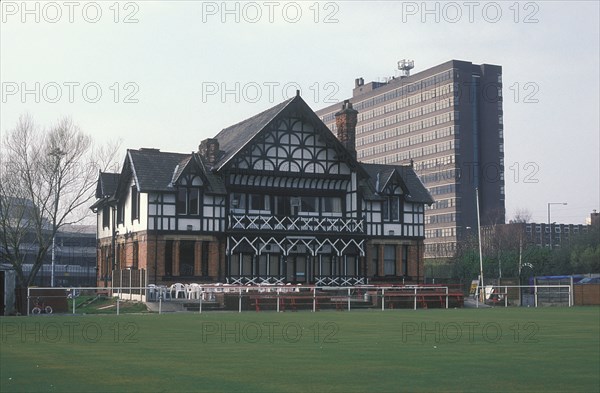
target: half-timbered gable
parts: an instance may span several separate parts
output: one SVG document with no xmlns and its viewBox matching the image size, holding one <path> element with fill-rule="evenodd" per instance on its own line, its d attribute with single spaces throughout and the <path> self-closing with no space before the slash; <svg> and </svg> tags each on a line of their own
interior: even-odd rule
<svg viewBox="0 0 600 393">
<path fill-rule="evenodd" d="M 144 268 L 156 282 L 193 281 L 224 281 L 236 284 L 293 283 L 313 283 L 319 285 L 356 285 L 372 280 L 408 279 L 418 282 L 422 276 L 422 242 L 424 235 L 423 205 L 433 201 L 410 167 L 366 164 L 357 162 L 353 146 L 357 113 L 347 101 L 338 114 L 337 137 L 326 127 L 300 96 L 296 96 L 271 108 L 223 130 L 214 137 L 201 142 L 197 151 L 189 154 L 168 153 L 153 149 L 128 150 L 121 173 L 100 175 L 94 210 L 98 213 L 99 262 L 102 277 L 106 278 L 110 269 Z"/>
</svg>

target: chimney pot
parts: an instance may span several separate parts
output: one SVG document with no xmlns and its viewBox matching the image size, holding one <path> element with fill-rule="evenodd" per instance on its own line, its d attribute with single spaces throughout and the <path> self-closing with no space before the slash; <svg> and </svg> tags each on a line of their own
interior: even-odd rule
<svg viewBox="0 0 600 393">
<path fill-rule="evenodd" d="M 345 100 L 342 105 L 342 109 L 335 114 L 337 133 L 337 137 L 354 158 L 356 158 L 356 149 L 355 145 L 357 117 L 358 113 L 352 106 L 351 102 L 349 100 Z"/>
<path fill-rule="evenodd" d="M 203 140 L 199 146 L 199 155 L 203 156 L 208 164 L 212 165 L 216 162 L 220 149 L 219 143 L 218 139 L 214 138 L 210 138 Z"/>
</svg>

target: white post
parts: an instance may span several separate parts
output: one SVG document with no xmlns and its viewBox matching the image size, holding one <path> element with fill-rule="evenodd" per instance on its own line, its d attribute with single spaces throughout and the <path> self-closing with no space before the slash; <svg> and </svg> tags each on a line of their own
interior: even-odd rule
<svg viewBox="0 0 600 393">
<path fill-rule="evenodd" d="M 316 287 L 313 287 L 313 310 L 311 311 L 316 312 Z"/>
<path fill-rule="evenodd" d="M 382 303 L 381 307 L 382 311 L 386 308 L 384 308 L 385 296 L 385 288 L 382 288 Z"/>
<path fill-rule="evenodd" d="M 417 310 L 417 287 L 415 287 L 414 290 L 414 310 Z"/>
<path fill-rule="evenodd" d="M 571 307 L 574 303 L 574 298 L 573 300 L 574 295 L 574 291 L 572 290 L 574 289 L 573 284 L 574 286 L 573 276 L 570 276 L 570 280 L 569 295 L 569 307 Z"/>
<path fill-rule="evenodd" d="M 482 302 L 486 303 L 485 302 L 485 290 L 483 273 L 482 250 L 481 234 L 481 230 L 479 206 L 479 197 L 478 188 L 475 189 L 476 195 L 477 218 L 478 224 L 478 236 L 479 250 L 480 270 L 480 274 L 481 286 L 483 290 L 483 295 Z"/>
<path fill-rule="evenodd" d="M 27 316 L 31 315 L 30 314 L 30 289 L 28 286 L 27 291 Z"/>
<path fill-rule="evenodd" d="M 204 296 L 204 292 L 203 294 L 201 288 L 197 288 L 198 290 L 198 298 L 201 300 L 198 300 L 198 314 L 202 314 L 202 299 Z"/>
<path fill-rule="evenodd" d="M 121 287 L 120 287 L 118 292 L 116 308 L 117 314 L 118 316 L 120 313 L 120 301 L 121 291 Z"/>
<path fill-rule="evenodd" d="M 280 312 L 279 298 L 280 288 L 278 287 L 276 291 L 276 306 L 277 312 Z"/>
<path fill-rule="evenodd" d="M 449 307 L 449 289 L 448 287 L 444 288 L 446 289 L 446 309 L 450 308 Z"/>
<path fill-rule="evenodd" d="M 534 304 L 537 309 L 538 306 L 538 300 L 537 285 L 534 285 Z"/>
<path fill-rule="evenodd" d="M 242 296 L 241 287 L 238 287 L 239 298 L 238 302 L 239 306 L 239 308 L 238 312 L 241 313 L 242 309 Z"/>
<path fill-rule="evenodd" d="M 71 293 L 73 304 L 72 308 L 73 312 L 73 315 L 75 315 L 76 309 L 76 304 L 75 289 L 71 289 Z"/>
<path fill-rule="evenodd" d="M 347 305 L 348 311 L 350 311 L 351 305 L 350 296 L 351 296 L 350 292 L 350 288 L 348 288 L 347 291 Z"/>
</svg>

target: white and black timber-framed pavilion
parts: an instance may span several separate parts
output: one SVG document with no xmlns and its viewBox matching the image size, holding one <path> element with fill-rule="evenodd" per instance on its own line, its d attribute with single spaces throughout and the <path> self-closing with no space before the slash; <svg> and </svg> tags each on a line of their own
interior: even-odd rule
<svg viewBox="0 0 600 393">
<path fill-rule="evenodd" d="M 97 200 L 91 208 L 97 215 L 97 232 L 98 286 L 110 286 L 118 271 L 145 271 L 148 283 L 167 285 L 176 282 L 248 284 L 311 284 L 321 286 L 346 286 L 373 283 L 421 283 L 423 278 L 424 205 L 433 203 L 433 199 L 410 166 L 358 163 L 354 144 L 358 112 L 346 101 L 336 115 L 337 136 L 331 132 L 298 94 L 263 112 L 223 130 L 214 137 L 201 142 L 198 151 L 186 154 L 163 152 L 157 149 L 128 150 L 120 173 L 100 173 L 96 193 Z"/>
</svg>

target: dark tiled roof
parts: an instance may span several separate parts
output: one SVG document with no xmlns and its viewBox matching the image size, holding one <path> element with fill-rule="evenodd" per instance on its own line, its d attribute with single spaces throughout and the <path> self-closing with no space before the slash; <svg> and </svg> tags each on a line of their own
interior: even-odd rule
<svg viewBox="0 0 600 393">
<path fill-rule="evenodd" d="M 96 198 L 101 198 L 113 195 L 117 188 L 119 177 L 119 173 L 100 172 L 96 192 Z"/>
<path fill-rule="evenodd" d="M 218 171 L 223 167 L 239 152 L 246 146 L 251 143 L 256 136 L 263 130 L 269 127 L 272 122 L 277 118 L 283 116 L 291 116 L 302 117 L 304 121 L 312 123 L 316 130 L 321 132 L 321 136 L 326 140 L 329 145 L 334 147 L 338 153 L 339 158 L 347 161 L 350 166 L 358 171 L 360 175 L 366 176 L 363 169 L 360 164 L 336 137 L 299 95 L 296 96 L 281 103 L 261 113 L 232 126 L 224 129 L 215 137 L 219 142 L 219 146 L 221 153 L 212 169 Z"/>
<path fill-rule="evenodd" d="M 224 164 L 266 127 L 294 98 L 292 98 L 243 121 L 224 129 L 215 137 L 219 142 L 219 148 L 224 154 L 220 156 L 215 166 L 218 169 Z"/>
<path fill-rule="evenodd" d="M 209 165 L 205 162 L 204 158 L 199 154 L 194 154 L 197 163 L 206 178 L 208 185 L 207 191 L 208 193 L 225 195 L 227 193 L 225 185 L 223 181 L 222 177 L 214 173 L 209 169 Z"/>
<path fill-rule="evenodd" d="M 191 154 L 185 154 L 165 152 L 161 152 L 157 149 L 149 149 L 131 150 L 128 151 L 132 167 L 132 171 L 140 192 L 157 191 L 168 191 L 172 190 L 171 183 L 174 177 L 176 168 L 186 160 L 190 158 Z"/>
<path fill-rule="evenodd" d="M 379 193 L 392 177 L 394 173 L 398 174 L 402 180 L 407 190 L 405 197 L 407 201 L 431 204 L 435 201 L 418 177 L 411 166 L 362 163 L 360 164 L 369 175 L 369 182 L 374 190 Z"/>
</svg>

